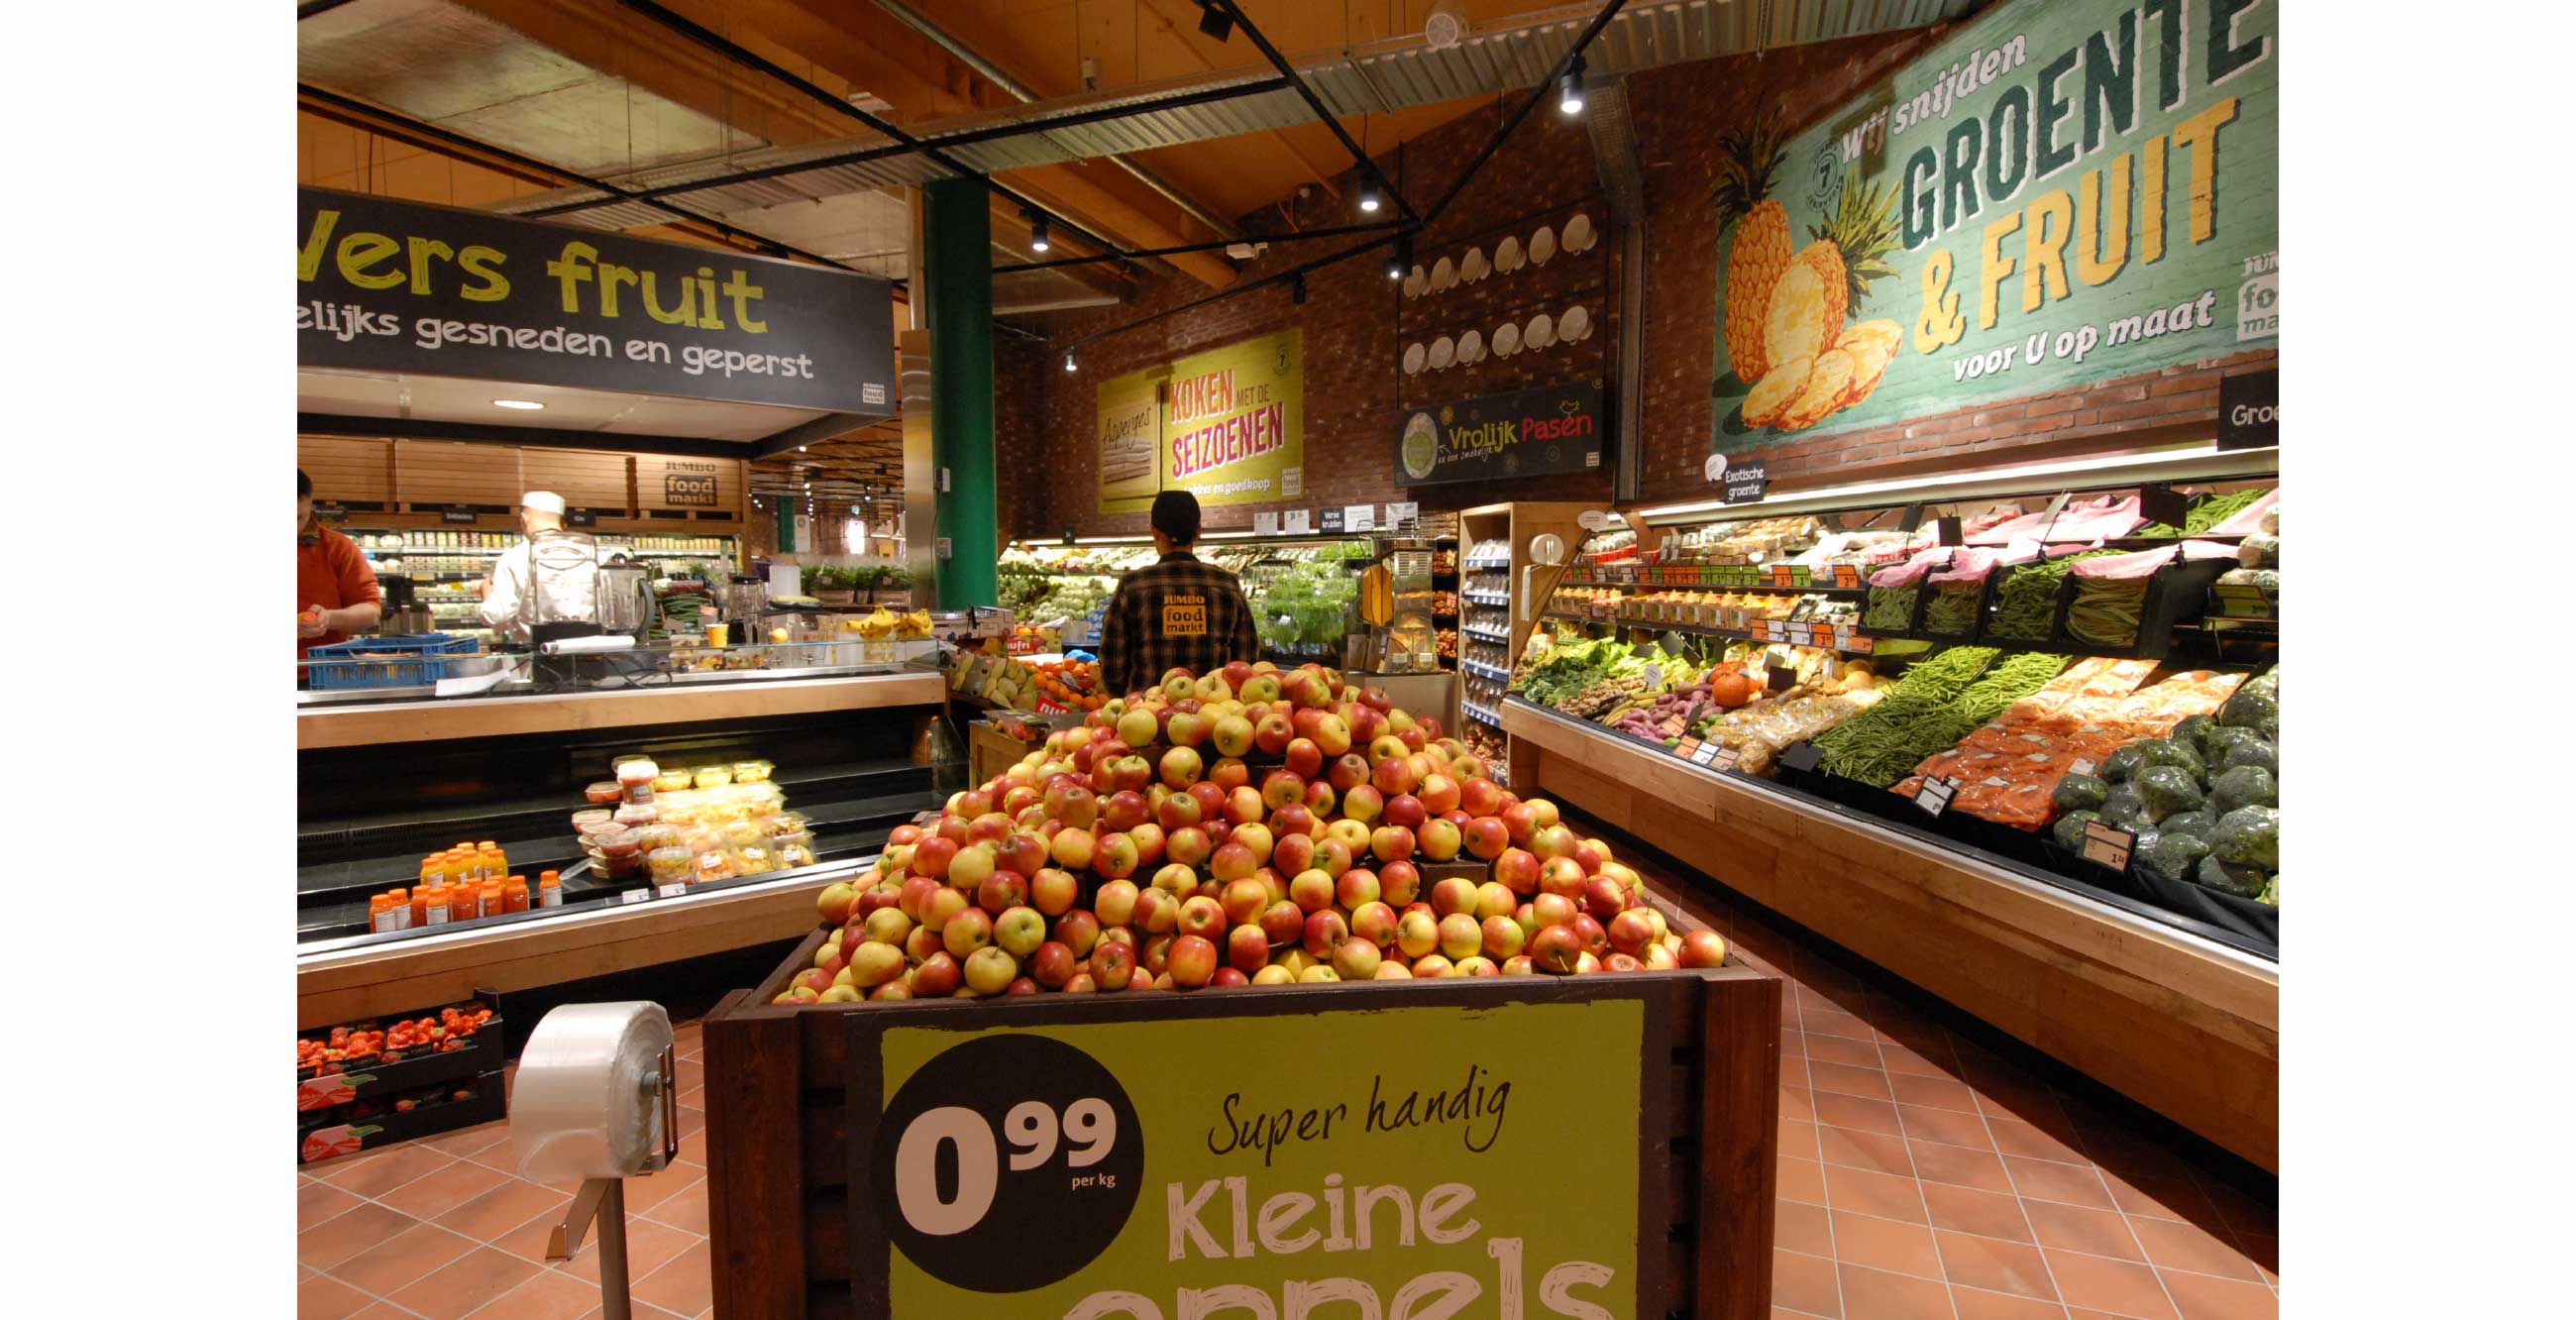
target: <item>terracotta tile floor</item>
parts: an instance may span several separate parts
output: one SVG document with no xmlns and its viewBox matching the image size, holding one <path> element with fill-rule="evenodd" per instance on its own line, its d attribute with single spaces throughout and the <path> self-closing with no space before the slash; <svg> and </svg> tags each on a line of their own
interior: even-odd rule
<svg viewBox="0 0 2576 1320">
<path fill-rule="evenodd" d="M 518 1178 L 505 1123 L 493 1123 L 298 1171 L 298 1315 L 306 1320 L 338 1320 L 342 1317 L 418 1317 L 422 1320 L 577 1320 L 600 1312 L 596 1233 L 571 1262 L 549 1266 L 543 1259 L 549 1229 L 569 1203 L 571 1191 Z M 628 1185 L 630 1290 L 634 1315 L 655 1320 L 711 1314 L 704 1156 L 701 1110 L 683 1102 L 683 1162 Z M 697 1073 L 699 1054 L 698 1026 L 684 1022 L 674 1030 L 685 1072 Z"/>
<path fill-rule="evenodd" d="M 1779 1195 L 1774 1258 L 1774 1318 L 1821 1316 L 1836 1320 L 2240 1320 L 2278 1315 L 2276 1187 L 2258 1186 L 2260 1200 L 2229 1179 L 2261 1176 L 2182 1142 L 2167 1144 L 2077 1082 L 1982 1031 L 2014 1060 L 1934 1019 L 1938 1010 L 1910 986 L 1851 970 L 1847 956 L 1675 880 L 1676 866 L 1631 844 L 1620 851 L 1658 890 L 1728 937 L 1746 961 L 1784 977 Z M 1584 833 L 1617 834 L 1575 820 Z"/>
<path fill-rule="evenodd" d="M 1911 988 L 1857 974 L 1817 943 L 1677 883 L 1672 865 L 1629 845 L 1621 854 L 1759 966 L 1784 978 L 1779 1196 L 1773 1316 L 1855 1320 L 2241 1320 L 2278 1315 L 2277 1224 L 2269 1185 L 2248 1192 L 2200 1151 L 2162 1141 L 2027 1056 L 2013 1060 L 1941 1022 Z M 598 1314 L 596 1237 L 570 1263 L 544 1264 L 545 1235 L 570 1193 L 517 1178 L 504 1124 L 493 1124 L 298 1171 L 299 1314 L 309 1320 L 360 1316 L 528 1320 Z M 683 1162 L 629 1188 L 633 1312 L 651 1318 L 710 1314 L 703 1118 L 693 1091 L 682 1105 Z M 684 1074 L 699 1080 L 698 1027 L 677 1027 Z"/>
</svg>

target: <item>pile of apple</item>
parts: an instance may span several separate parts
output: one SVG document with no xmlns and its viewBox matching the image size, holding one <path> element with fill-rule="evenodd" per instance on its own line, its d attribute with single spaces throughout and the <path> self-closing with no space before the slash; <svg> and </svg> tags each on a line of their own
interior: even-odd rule
<svg viewBox="0 0 2576 1320">
<path fill-rule="evenodd" d="M 1713 931 L 1675 932 L 1645 899 L 1641 879 L 1600 840 L 1579 837 L 1546 799 L 1518 800 L 1462 744 L 1394 707 L 1382 690 L 1345 687 L 1333 670 L 1236 663 L 1202 678 L 1174 669 L 1156 689 L 1108 702 L 990 783 L 955 794 L 934 827 L 903 826 L 859 883 L 834 883 L 817 900 L 831 934 L 777 1004 L 1283 984 L 1414 977 L 1628 972 L 1721 965 L 1727 946 Z"/>
</svg>

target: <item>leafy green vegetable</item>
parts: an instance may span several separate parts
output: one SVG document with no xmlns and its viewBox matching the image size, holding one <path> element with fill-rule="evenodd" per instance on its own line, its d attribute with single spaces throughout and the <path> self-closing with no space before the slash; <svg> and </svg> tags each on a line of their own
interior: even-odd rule
<svg viewBox="0 0 2576 1320">
<path fill-rule="evenodd" d="M 2071 851 L 2080 851 L 2083 841 L 2084 827 L 2086 823 L 2100 818 L 2100 813 L 2094 810 L 2084 809 L 2069 812 L 2060 818 L 2052 828 L 2052 836 L 2059 845 Z"/>
<path fill-rule="evenodd" d="M 2258 488 L 2249 488 L 2226 495 L 2212 497 L 2193 506 L 2187 513 L 2183 531 L 2187 535 L 2201 535 L 2259 500 L 2267 492 Z"/>
<path fill-rule="evenodd" d="M 2060 812 L 2071 812 L 2080 810 L 2097 811 L 2108 797 L 2112 785 L 2095 775 L 2069 774 L 2061 778 L 2052 791 L 2051 802 Z"/>
<path fill-rule="evenodd" d="M 2267 880 L 2266 873 L 2256 868 L 2229 863 L 2214 854 L 2201 859 L 2194 878 L 2201 885 L 2240 897 L 2252 898 L 2264 891 Z"/>
<path fill-rule="evenodd" d="M 2209 853 L 2209 845 L 2205 840 L 2190 834 L 2167 831 L 2161 833 L 2152 846 L 2132 852 L 2132 869 L 2168 883 L 2189 883 L 2199 864 Z"/>
<path fill-rule="evenodd" d="M 2201 730 L 2195 744 L 2207 766 L 2217 766 L 2222 764 L 2227 751 L 2243 741 L 2260 741 L 2259 732 L 2249 729 L 2228 727 L 2214 722 Z"/>
<path fill-rule="evenodd" d="M 2206 781 L 2206 767 L 2201 755 L 2187 743 L 2168 738 L 2145 740 L 2137 744 L 2140 755 L 2140 771 L 2157 766 L 2170 766 L 2183 770 L 2196 782 Z"/>
<path fill-rule="evenodd" d="M 2133 781 L 2148 819 L 2159 821 L 2168 815 L 2199 810 L 2207 800 L 2197 781 L 2185 768 L 2171 764 L 2155 764 L 2143 769 Z"/>
<path fill-rule="evenodd" d="M 2278 790 L 2273 775 L 2263 768 L 2252 765 L 2239 765 L 2221 773 L 2212 784 L 2210 807 L 2223 818 L 2239 808 L 2247 806 L 2278 807 Z"/>
<path fill-rule="evenodd" d="M 2206 840 L 2215 829 L 2216 817 L 2205 809 L 2177 811 L 2158 821 L 2158 828 L 2168 834 L 2179 833 L 2192 835 Z"/>
<path fill-rule="evenodd" d="M 2279 811 L 2272 806 L 2248 805 L 2228 812 L 2220 817 L 2212 839 L 2213 855 L 2228 863 L 2270 871 L 2278 867 L 2280 834 Z"/>
<path fill-rule="evenodd" d="M 2133 777 L 2142 764 L 2142 754 L 2135 743 L 2115 750 L 2104 760 L 2099 768 L 2102 778 L 2113 783 L 2122 783 Z"/>
<path fill-rule="evenodd" d="M 2215 719 L 2206 715 L 2190 715 L 2178 721 L 2168 735 L 2170 739 L 2192 747 L 2201 754 L 2205 762 L 2212 759 L 2203 741 L 2206 731 L 2220 727 Z"/>
<path fill-rule="evenodd" d="M 2250 730 L 2228 730 L 2245 736 L 2230 745 L 2219 763 L 2228 768 L 2246 767 L 2259 768 L 2277 777 L 2279 770 L 2277 751 L 2273 744 L 2262 740 L 2258 733 Z"/>
<path fill-rule="evenodd" d="M 2106 822 L 2133 829 L 2146 819 L 2144 799 L 2134 783 L 2121 783 L 2112 789 L 2100 810 L 2100 816 Z"/>
<path fill-rule="evenodd" d="M 2230 727 L 2259 729 L 2265 720 L 2278 720 L 2279 710 L 2278 699 L 2268 694 L 2252 693 L 2240 689 L 2221 710 L 2221 723 Z"/>
</svg>

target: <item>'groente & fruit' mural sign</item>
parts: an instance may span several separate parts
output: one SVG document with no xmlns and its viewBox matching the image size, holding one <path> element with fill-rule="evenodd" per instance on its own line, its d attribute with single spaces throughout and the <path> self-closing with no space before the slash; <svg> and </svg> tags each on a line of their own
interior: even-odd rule
<svg viewBox="0 0 2576 1320">
<path fill-rule="evenodd" d="M 2277 342 L 2278 5 L 2260 0 L 2019 0 L 1991 11 L 1832 116 L 1783 143 L 1773 123 L 1758 122 L 1726 139 L 1713 198 L 1726 247 L 1718 306 L 1712 442 L 1719 449 L 1850 431 L 2150 370 Z"/>
</svg>

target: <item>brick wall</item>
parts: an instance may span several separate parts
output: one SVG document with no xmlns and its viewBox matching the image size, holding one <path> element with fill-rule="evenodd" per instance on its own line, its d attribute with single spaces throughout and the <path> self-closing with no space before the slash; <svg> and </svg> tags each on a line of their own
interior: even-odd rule
<svg viewBox="0 0 2576 1320">
<path fill-rule="evenodd" d="M 1382 273 L 1382 252 L 1309 274 L 1307 305 L 1294 307 L 1286 287 L 1259 290 L 1085 346 L 1076 374 L 1061 370 L 1062 344 L 1207 296 L 1205 287 L 1176 276 L 1146 276 L 1133 304 L 1052 319 L 1047 348 L 1017 345 L 999 357 L 1004 416 L 1036 419 L 1025 433 L 1005 428 L 1003 528 L 1050 537 L 1067 525 L 1086 535 L 1141 533 L 1144 514 L 1098 514 L 1092 415 L 1099 382 L 1186 354 L 1296 325 L 1305 327 L 1305 508 L 1416 498 L 1428 509 L 1453 509 L 1508 499 L 1608 499 L 1611 473 L 1405 488 L 1394 480 L 1394 439 L 1404 413 L 1417 406 L 1588 376 L 1616 386 L 1616 242 L 1607 235 L 1591 252 L 1419 301 L 1406 302 Z M 1708 199 L 1721 135 L 1775 101 L 1791 131 L 1812 122 L 1939 38 L 1932 32 L 1842 41 L 1653 70 L 1628 80 L 1645 180 L 1646 261 L 1639 436 L 1646 499 L 1667 501 L 1706 497 L 1719 243 Z M 2006 452 L 2021 462 L 2211 433 L 2220 374 L 2276 356 L 2265 349 L 1823 439 L 1764 447 L 1775 490 L 1992 465 Z M 1586 130 L 1543 106 L 1525 120 L 1434 227 L 1415 241 L 1419 264 L 1530 231 L 1582 208 L 1601 226 L 1606 218 Z M 1408 378 L 1399 367 L 1405 343 L 1561 310 L 1579 300 L 1601 324 L 1587 344 Z M 1493 136 L 1508 106 L 1481 106 L 1379 160 L 1418 209 L 1427 209 Z M 1346 224 L 1356 218 L 1318 191 L 1245 219 L 1266 232 L 1289 216 L 1304 229 Z M 1280 244 L 1241 268 L 1247 282 L 1333 252 L 1357 239 Z M 1211 528 L 1249 527 L 1254 505 L 1209 510 Z"/>
</svg>

